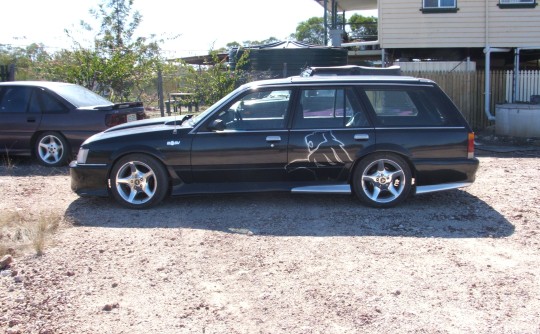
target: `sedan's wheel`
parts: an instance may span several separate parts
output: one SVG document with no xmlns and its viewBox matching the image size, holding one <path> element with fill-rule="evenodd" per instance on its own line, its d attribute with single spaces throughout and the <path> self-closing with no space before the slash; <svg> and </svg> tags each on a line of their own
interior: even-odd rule
<svg viewBox="0 0 540 334">
<path fill-rule="evenodd" d="M 353 185 L 355 192 L 359 199 L 368 205 L 374 207 L 391 207 L 396 205 L 403 201 L 409 195 L 411 188 L 411 182 L 412 178 L 410 168 L 404 159 L 394 154 L 378 153 L 369 156 L 363 159 L 356 168 L 353 180 Z"/>
<path fill-rule="evenodd" d="M 111 176 L 111 190 L 113 195 L 118 202 L 126 207 L 134 209 L 144 209 L 155 205 L 162 201 L 166 195 L 168 190 L 168 180 L 166 171 L 162 164 L 153 158 L 145 155 L 136 154 L 126 156 L 121 159 L 114 165 Z"/>
<path fill-rule="evenodd" d="M 58 133 L 54 132 L 46 132 L 39 135 L 36 141 L 35 151 L 35 155 L 39 163 L 46 166 L 60 166 L 66 164 L 69 158 L 69 147 L 66 141 L 63 136 Z"/>
</svg>

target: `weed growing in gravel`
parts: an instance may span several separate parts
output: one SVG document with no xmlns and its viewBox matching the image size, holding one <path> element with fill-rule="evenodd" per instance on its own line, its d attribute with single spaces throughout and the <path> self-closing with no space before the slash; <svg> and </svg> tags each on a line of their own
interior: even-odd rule
<svg viewBox="0 0 540 334">
<path fill-rule="evenodd" d="M 2 164 L 8 171 L 13 169 L 15 166 L 13 159 L 10 155 L 8 150 L 6 148 L 6 152 L 3 156 L 2 154 Z"/>
<path fill-rule="evenodd" d="M 10 253 L 12 254 L 16 252 L 22 251 L 28 248 L 33 248 L 37 255 L 42 255 L 47 244 L 50 236 L 56 232 L 59 226 L 62 217 L 57 214 L 45 213 L 41 213 L 35 217 L 26 217 L 20 212 L 6 211 L 0 214 L 0 256 Z"/>
</svg>

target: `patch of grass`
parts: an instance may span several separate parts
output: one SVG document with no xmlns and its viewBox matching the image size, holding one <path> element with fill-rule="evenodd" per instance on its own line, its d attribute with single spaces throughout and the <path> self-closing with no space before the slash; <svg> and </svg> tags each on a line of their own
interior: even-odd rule
<svg viewBox="0 0 540 334">
<path fill-rule="evenodd" d="M 6 150 L 6 151 L 2 156 L 2 165 L 8 170 L 12 170 L 15 166 L 13 158 L 10 155 L 8 150 Z"/>
<path fill-rule="evenodd" d="M 35 216 L 25 216 L 21 211 L 5 211 L 0 214 L 0 256 L 7 254 L 13 255 L 16 253 L 23 252 L 30 248 L 39 256 L 43 254 L 46 247 L 50 240 L 51 235 L 55 233 L 58 229 L 62 218 L 60 215 L 51 213 L 40 213 Z"/>
</svg>

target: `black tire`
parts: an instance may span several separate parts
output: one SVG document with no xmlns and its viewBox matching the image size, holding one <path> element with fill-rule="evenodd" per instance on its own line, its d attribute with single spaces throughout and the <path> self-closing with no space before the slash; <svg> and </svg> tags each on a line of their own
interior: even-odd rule
<svg viewBox="0 0 540 334">
<path fill-rule="evenodd" d="M 62 135 L 56 132 L 43 132 L 36 138 L 34 150 L 34 154 L 36 158 L 41 165 L 52 167 L 62 166 L 68 163 L 70 156 L 70 149 L 68 143 Z"/>
<path fill-rule="evenodd" d="M 168 192 L 168 178 L 167 173 L 163 165 L 154 158 L 143 154 L 132 154 L 123 157 L 115 163 L 111 172 L 111 191 L 115 200 L 123 206 L 132 209 L 144 209 L 149 208 L 158 204 L 164 199 Z"/>
<path fill-rule="evenodd" d="M 405 160 L 396 154 L 388 153 L 377 153 L 368 156 L 361 160 L 355 170 L 353 178 L 353 188 L 356 195 L 362 202 L 371 207 L 386 208 L 396 206 L 407 198 L 411 190 L 412 174 L 409 166 Z"/>
</svg>

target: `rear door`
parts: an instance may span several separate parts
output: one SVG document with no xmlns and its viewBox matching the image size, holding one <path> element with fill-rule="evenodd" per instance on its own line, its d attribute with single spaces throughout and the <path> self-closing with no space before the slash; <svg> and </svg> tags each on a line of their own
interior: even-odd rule
<svg viewBox="0 0 540 334">
<path fill-rule="evenodd" d="M 289 151 L 287 169 L 286 167 L 288 179 L 292 181 L 313 181 L 318 184 L 327 183 L 341 183 L 347 181 L 350 171 L 358 153 L 367 147 L 375 143 L 375 134 L 355 91 L 351 87 L 343 86 L 335 87 L 315 87 L 303 88 L 299 90 L 289 141 Z"/>
<path fill-rule="evenodd" d="M 22 153 L 31 151 L 31 137 L 39 126 L 42 115 L 38 105 L 32 99 L 34 88 L 21 86 L 2 86 L 0 89 L 0 150 L 5 152 Z"/>
</svg>

